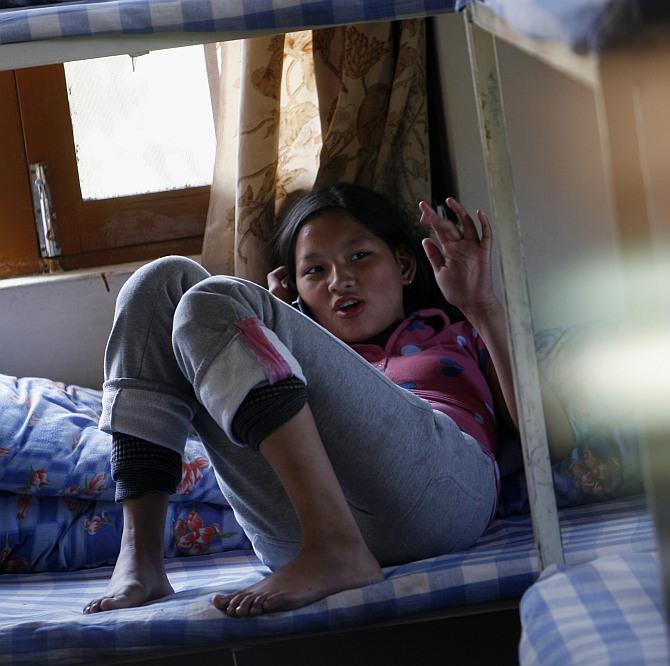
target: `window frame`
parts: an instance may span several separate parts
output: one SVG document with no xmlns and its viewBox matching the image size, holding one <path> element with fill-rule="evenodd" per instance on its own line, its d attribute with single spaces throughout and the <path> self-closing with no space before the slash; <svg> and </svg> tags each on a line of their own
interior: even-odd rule
<svg viewBox="0 0 670 666">
<path fill-rule="evenodd" d="M 52 270 L 55 263 L 64 270 L 151 259 L 166 254 L 198 254 L 201 250 L 209 201 L 210 185 L 101 200 L 82 200 L 64 67 L 57 64 L 0 72 L 3 95 L 0 104 L 0 121 L 3 129 L 2 154 L 11 154 L 11 159 L 0 177 L 0 192 L 10 194 L 17 201 L 0 206 L 0 278 Z M 55 217 L 55 228 L 62 255 L 55 262 L 40 258 L 35 225 L 29 176 L 29 164 L 47 163 L 47 175 Z"/>
</svg>

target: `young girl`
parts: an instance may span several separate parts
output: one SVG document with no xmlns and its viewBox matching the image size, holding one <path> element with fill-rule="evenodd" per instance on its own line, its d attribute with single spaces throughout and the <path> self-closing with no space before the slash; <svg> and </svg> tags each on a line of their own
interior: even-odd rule
<svg viewBox="0 0 670 666">
<path fill-rule="evenodd" d="M 192 424 L 207 447 L 222 490 L 260 559 L 273 571 L 262 581 L 240 592 L 215 594 L 211 602 L 227 615 L 239 617 L 296 608 L 338 591 L 381 581 L 381 567 L 467 548 L 479 537 L 494 515 L 497 495 L 496 441 L 500 423 L 516 417 L 503 314 L 491 288 L 491 231 L 485 214 L 478 212 L 482 237 L 465 209 L 453 199 L 446 201 L 459 223 L 441 219 L 424 201 L 420 205 L 423 223 L 432 229 L 436 240 L 422 240 L 382 197 L 356 186 L 343 184 L 305 195 L 286 216 L 276 237 L 280 266 L 268 276 L 269 291 L 245 280 L 210 275 L 196 263 L 181 257 L 162 258 L 138 270 L 121 291 L 107 351 L 101 429 L 113 433 L 112 471 L 125 515 L 120 554 L 105 595 L 88 603 L 85 613 L 135 606 L 173 593 L 163 566 L 163 534 L 168 496 L 181 478 L 180 456 Z M 288 303 L 297 297 L 302 313 Z"/>
</svg>

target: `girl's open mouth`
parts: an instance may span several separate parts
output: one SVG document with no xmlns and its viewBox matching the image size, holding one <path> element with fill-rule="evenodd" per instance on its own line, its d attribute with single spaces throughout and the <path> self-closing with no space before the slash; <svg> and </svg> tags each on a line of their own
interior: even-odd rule
<svg viewBox="0 0 670 666">
<path fill-rule="evenodd" d="M 342 301 L 337 306 L 335 310 L 337 316 L 343 318 L 349 318 L 358 315 L 364 307 L 364 302 L 351 298 Z"/>
</svg>

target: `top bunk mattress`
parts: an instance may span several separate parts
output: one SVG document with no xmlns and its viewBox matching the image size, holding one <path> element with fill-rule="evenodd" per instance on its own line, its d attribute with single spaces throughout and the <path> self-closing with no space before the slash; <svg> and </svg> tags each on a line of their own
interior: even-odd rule
<svg viewBox="0 0 670 666">
<path fill-rule="evenodd" d="M 508 23 L 511 28 L 528 37 L 561 42 L 580 52 L 595 51 L 647 34 L 642 28 L 670 23 L 670 4 L 663 0 L 372 0 L 364 2 L 357 0 L 209 0 L 83 0 L 79 2 L 54 0 L 0 0 L 0 44 L 24 43 L 58 38 L 169 33 L 219 33 L 219 39 L 246 37 L 263 34 L 338 25 L 422 17 L 462 10 L 472 2 L 485 6 Z"/>
<path fill-rule="evenodd" d="M 358 0 L 240 0 L 233 2 L 226 0 L 104 0 L 81 2 L 56 2 L 46 5 L 38 0 L 0 0 L 0 44 L 31 42 L 40 40 L 101 35 L 204 32 L 227 33 L 248 37 L 273 31 L 279 33 L 295 30 L 366 22 L 395 20 L 446 13 L 463 8 L 469 0 L 374 0 L 362 2 Z"/>
<path fill-rule="evenodd" d="M 577 52 L 595 52 L 636 39 L 643 39 L 646 34 L 644 28 L 670 23 L 670 4 L 665 0 L 476 0 L 476 4 L 486 7 L 507 22 L 512 29 L 527 37 L 564 43 Z"/>
</svg>

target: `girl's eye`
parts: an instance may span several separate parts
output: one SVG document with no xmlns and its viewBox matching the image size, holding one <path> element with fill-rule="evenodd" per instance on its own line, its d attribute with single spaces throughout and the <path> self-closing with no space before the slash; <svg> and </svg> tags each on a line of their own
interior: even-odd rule
<svg viewBox="0 0 670 666">
<path fill-rule="evenodd" d="M 369 251 L 357 251 L 352 257 L 352 261 L 357 261 L 371 254 Z"/>
<path fill-rule="evenodd" d="M 320 266 L 312 266 L 307 269 L 302 273 L 305 275 L 313 275 L 319 273 L 323 271 L 323 268 Z"/>
</svg>

